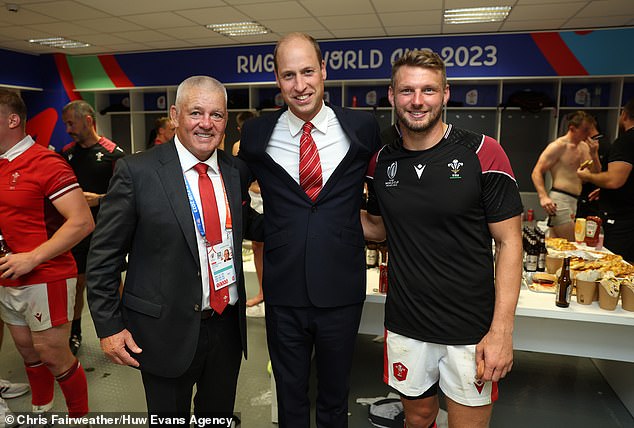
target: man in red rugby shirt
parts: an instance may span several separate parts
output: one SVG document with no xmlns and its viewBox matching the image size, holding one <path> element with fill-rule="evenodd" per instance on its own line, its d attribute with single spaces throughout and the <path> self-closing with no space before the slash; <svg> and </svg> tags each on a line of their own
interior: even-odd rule
<svg viewBox="0 0 634 428">
<path fill-rule="evenodd" d="M 32 392 L 33 412 L 49 411 L 53 405 L 54 385 L 56 379 L 64 395 L 70 416 L 79 417 L 88 413 L 88 402 L 86 377 L 83 369 L 68 347 L 69 332 L 75 294 L 76 266 L 69 250 L 94 229 L 94 224 L 90 211 L 72 169 L 59 155 L 38 144 L 25 132 L 26 118 L 26 106 L 18 94 L 0 88 L 0 229 L 12 253 L 0 259 L 0 316 L 7 325 L 17 348 L 23 358 Z"/>
</svg>

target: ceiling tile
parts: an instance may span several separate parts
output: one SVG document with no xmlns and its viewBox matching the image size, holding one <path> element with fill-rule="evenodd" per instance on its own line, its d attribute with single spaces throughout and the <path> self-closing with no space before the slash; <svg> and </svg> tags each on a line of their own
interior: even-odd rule
<svg viewBox="0 0 634 428">
<path fill-rule="evenodd" d="M 111 52 L 115 53 L 126 52 L 142 52 L 147 51 L 149 47 L 147 45 L 140 43 L 124 43 L 122 44 L 116 44 L 108 45 L 108 48 L 110 48 Z"/>
<path fill-rule="evenodd" d="M 631 17 L 634 13 L 634 4 L 629 0 L 604 0 L 600 1 L 592 1 L 576 15 L 579 17 L 584 17 L 588 18 L 593 17 L 607 16 L 628 15 Z"/>
<path fill-rule="evenodd" d="M 173 40 L 151 41 L 146 41 L 143 43 L 155 49 L 161 50 L 178 49 L 180 48 L 185 49 L 191 46 L 187 41 L 181 40 L 177 40 L 171 39 Z"/>
<path fill-rule="evenodd" d="M 295 18 L 293 19 L 286 19 L 264 20 L 258 21 L 263 25 L 274 32 L 285 33 L 297 31 L 310 32 L 314 30 L 324 30 L 323 25 L 313 18 Z"/>
<path fill-rule="evenodd" d="M 59 36 L 70 38 L 75 35 L 80 34 L 85 34 L 95 32 L 95 30 L 74 23 L 66 22 L 59 22 L 55 23 L 49 23 L 45 24 L 29 25 L 24 27 L 36 31 L 40 31 Z"/>
<path fill-rule="evenodd" d="M 483 23 L 471 24 L 449 25 L 442 25 L 442 34 L 455 34 L 478 33 L 486 33 L 498 31 L 501 24 L 502 23 L 496 22 L 492 23 Z"/>
<path fill-rule="evenodd" d="M 320 17 L 320 21 L 324 24 L 326 28 L 332 31 L 337 30 L 343 30 L 357 28 L 369 28 L 380 27 L 381 25 L 376 15 L 372 14 L 364 14 L 366 15 L 346 16 L 335 17 L 337 16 Z"/>
<path fill-rule="evenodd" d="M 50 33 L 43 32 L 36 29 L 27 28 L 22 26 L 14 26 L 12 27 L 4 27 L 0 28 L 0 35 L 4 36 L 10 39 L 17 40 L 26 40 L 36 38 L 50 37 Z"/>
<path fill-rule="evenodd" d="M 124 17 L 125 20 L 136 23 L 145 27 L 155 29 L 179 27 L 192 25 L 194 22 L 178 14 L 170 12 L 161 12 L 157 13 L 151 13 L 135 15 L 128 15 Z"/>
<path fill-rule="evenodd" d="M 443 8 L 443 0 L 427 0 L 423 1 L 419 0 L 392 0 L 388 1 L 384 0 L 371 0 L 377 12 L 382 13 L 389 13 L 411 11 L 431 10 Z M 446 4 L 448 0 L 445 1 Z"/>
<path fill-rule="evenodd" d="M 119 37 L 132 41 L 142 42 L 153 41 L 170 40 L 171 36 L 166 35 L 166 34 L 151 30 L 141 30 L 139 31 L 122 32 L 118 32 L 115 34 Z"/>
<path fill-rule="evenodd" d="M 350 15 L 374 13 L 374 9 L 372 3 L 368 0 L 305 0 L 300 3 L 314 16 L 331 16 Z"/>
<path fill-rule="evenodd" d="M 41 3 L 30 5 L 26 5 L 25 8 L 48 16 L 67 21 L 79 21 L 83 19 L 88 19 L 106 17 L 110 16 L 110 15 L 94 8 L 72 1 L 51 1 L 49 2 Z"/>
<path fill-rule="evenodd" d="M 431 35 L 435 35 L 440 34 L 441 30 L 441 24 L 435 24 L 433 25 L 397 26 L 390 27 L 386 26 L 385 29 L 388 36 L 410 36 Z"/>
<path fill-rule="evenodd" d="M 547 7 L 540 5 L 530 5 L 522 6 L 520 5 L 513 8 L 506 20 L 509 21 L 521 21 L 532 20 L 537 21 L 543 19 L 566 18 L 577 13 L 585 4 L 585 2 L 577 2 L 575 3 L 555 4 L 551 4 Z"/>
<path fill-rule="evenodd" d="M 19 11 L 16 13 L 8 11 L 4 5 L 0 9 L 0 21 L 12 23 L 10 24 L 15 25 L 24 25 L 54 22 L 55 18 L 50 17 L 27 9 L 25 7 L 21 7 Z"/>
<path fill-rule="evenodd" d="M 82 25 L 88 27 L 92 27 L 98 29 L 107 33 L 114 33 L 122 31 L 131 31 L 145 29 L 145 28 L 120 18 L 112 17 L 113 18 L 94 19 L 86 20 L 82 21 Z"/>
<path fill-rule="evenodd" d="M 212 30 L 208 29 L 201 25 L 197 25 L 190 27 L 168 28 L 160 29 L 159 31 L 172 37 L 183 40 L 194 39 L 207 38 L 211 38 L 220 36 Z"/>
<path fill-rule="evenodd" d="M 89 43 L 95 46 L 108 46 L 116 44 L 120 44 L 129 43 L 129 41 L 111 34 L 88 34 L 84 35 L 78 35 L 77 38 L 84 42 Z"/>
<path fill-rule="evenodd" d="M 234 8 L 230 7 L 216 7 L 214 8 L 208 8 L 192 10 L 183 10 L 176 12 L 180 15 L 194 22 L 202 25 L 235 22 L 237 22 L 249 20 L 247 16 L 243 14 Z"/>
<path fill-rule="evenodd" d="M 625 26 L 629 25 L 634 16 L 630 15 L 631 16 L 605 16 L 582 18 L 583 17 L 574 18 L 562 24 L 563 28 L 576 28 L 581 29 L 585 28 L 614 27 Z"/>
<path fill-rule="evenodd" d="M 206 8 L 218 6 L 224 6 L 226 3 L 221 0 L 156 0 L 148 1 L 144 0 L 140 1 L 126 0 L 76 0 L 76 1 L 103 11 L 115 16 L 129 15 L 134 14 L 141 14 L 147 12 L 158 12 L 200 8 Z"/>
<path fill-rule="evenodd" d="M 565 23 L 565 19 L 540 19 L 537 24 L 535 21 L 506 21 L 501 25 L 500 30 L 503 31 L 539 31 L 557 29 Z"/>
<path fill-rule="evenodd" d="M 410 12 L 388 13 L 382 14 L 380 18 L 384 26 L 389 26 L 394 27 L 400 25 L 406 26 L 425 25 L 432 25 L 437 24 L 442 17 L 442 10 L 429 10 L 431 11 L 419 12 Z"/>
<path fill-rule="evenodd" d="M 374 27 L 372 28 L 358 28 L 340 29 L 332 30 L 333 34 L 338 38 L 352 38 L 375 37 L 383 37 L 387 35 L 382 27 Z"/>
<path fill-rule="evenodd" d="M 285 2 L 272 2 L 265 4 L 254 4 L 242 6 L 236 6 L 236 8 L 248 16 L 256 20 L 273 19 L 288 18 L 305 17 L 309 16 L 305 8 L 301 6 L 298 2 L 292 1 L 287 1 Z"/>
</svg>

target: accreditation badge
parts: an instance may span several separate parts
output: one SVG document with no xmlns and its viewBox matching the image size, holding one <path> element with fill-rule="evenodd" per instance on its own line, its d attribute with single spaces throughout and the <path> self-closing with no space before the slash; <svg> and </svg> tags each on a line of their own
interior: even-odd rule
<svg viewBox="0 0 634 428">
<path fill-rule="evenodd" d="M 213 277 L 214 289 L 219 290 L 227 286 L 236 282 L 236 276 L 234 264 L 233 251 L 231 244 L 230 243 L 207 247 L 207 250 L 209 263 Z"/>
</svg>

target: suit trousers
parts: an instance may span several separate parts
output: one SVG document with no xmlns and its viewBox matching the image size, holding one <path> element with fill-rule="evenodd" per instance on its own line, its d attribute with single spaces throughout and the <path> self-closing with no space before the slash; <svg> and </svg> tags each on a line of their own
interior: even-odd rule
<svg viewBox="0 0 634 428">
<path fill-rule="evenodd" d="M 355 343 L 363 307 L 362 303 L 342 307 L 328 308 L 307 307 L 303 308 L 270 305 L 265 302 L 266 310 L 267 340 L 277 388 L 279 428 L 310 428 L 310 402 L 308 397 L 311 357 L 314 350 L 317 373 L 317 389 L 316 416 L 318 428 L 342 428 L 348 425 L 348 397 L 350 386 L 350 374 Z"/>
<path fill-rule="evenodd" d="M 242 358 L 242 348 L 238 317 L 238 306 L 228 305 L 221 315 L 215 313 L 210 317 L 201 321 L 197 348 L 192 363 L 183 375 L 175 378 L 169 378 L 145 372 L 141 369 L 146 398 L 148 413 L 157 415 L 189 419 L 193 386 L 196 385 L 197 391 L 194 400 L 194 415 L 199 416 L 209 415 L 230 416 L 233 412 L 239 371 Z M 155 332 L 159 337 L 161 332 Z M 172 351 L 179 352 L 179 348 Z"/>
</svg>

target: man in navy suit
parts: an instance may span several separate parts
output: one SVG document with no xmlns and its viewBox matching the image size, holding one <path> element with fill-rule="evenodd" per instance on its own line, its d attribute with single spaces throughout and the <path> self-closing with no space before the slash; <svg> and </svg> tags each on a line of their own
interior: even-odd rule
<svg viewBox="0 0 634 428">
<path fill-rule="evenodd" d="M 274 60 L 276 82 L 288 107 L 278 112 L 247 121 L 243 126 L 240 155 L 246 161 L 258 180 L 264 204 L 264 255 L 263 284 L 269 352 L 276 381 L 280 427 L 310 427 L 310 404 L 307 393 L 313 347 L 318 377 L 316 415 L 318 427 L 347 427 L 349 380 L 354 345 L 365 296 L 364 240 L 360 222 L 360 210 L 365 172 L 370 158 L 380 145 L 379 127 L 371 114 L 328 105 L 323 100 L 326 71 L 319 46 L 310 35 L 293 33 L 282 38 L 275 47 Z"/>
<path fill-rule="evenodd" d="M 115 172 L 99 213 L 99 226 L 94 233 L 88 259 L 88 302 L 103 351 L 115 363 L 136 367 L 141 370 L 149 413 L 172 416 L 188 425 L 193 385 L 197 387 L 193 408 L 196 415 L 232 414 L 242 353 L 246 356 L 246 297 L 240 247 L 243 235 L 250 223 L 248 187 L 252 179 L 245 163 L 217 149 L 223 137 L 227 119 L 227 94 L 220 82 L 207 76 L 193 76 L 178 85 L 175 105 L 169 110 L 177 133 L 173 139 L 148 151 L 122 159 L 116 164 Z M 119 297 L 120 272 L 127 253 L 129 260 L 123 295 Z M 232 260 L 222 261 L 220 255 L 226 250 L 234 255 Z M 210 200 L 216 200 L 216 205 L 209 207 Z M 223 303 L 219 307 L 215 296 Z"/>
</svg>

